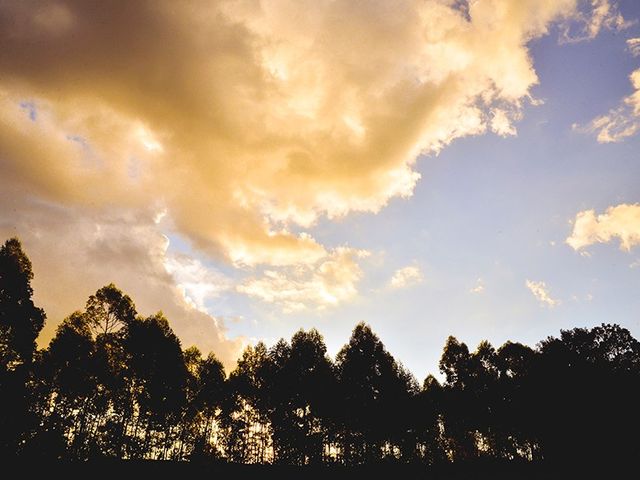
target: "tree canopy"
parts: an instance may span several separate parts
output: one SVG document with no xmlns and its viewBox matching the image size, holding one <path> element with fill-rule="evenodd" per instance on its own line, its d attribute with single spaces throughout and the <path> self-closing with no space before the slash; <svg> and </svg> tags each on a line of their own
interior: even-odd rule
<svg viewBox="0 0 640 480">
<path fill-rule="evenodd" d="M 10 457 L 85 460 L 98 458 L 191 460 L 294 465 L 370 465 L 382 462 L 417 465 L 436 465 L 487 460 L 528 462 L 591 459 L 636 458 L 640 447 L 626 440 L 640 430 L 640 344 L 627 329 L 614 324 L 560 331 L 560 336 L 544 339 L 535 348 L 509 341 L 496 348 L 484 340 L 473 350 L 453 336 L 446 339 L 437 376 L 429 373 L 421 384 L 393 356 L 368 324 L 359 323 L 334 359 L 329 356 L 322 335 L 316 330 L 301 330 L 269 347 L 261 342 L 247 346 L 228 376 L 213 352 L 202 353 L 195 347 L 184 348 L 162 312 L 146 317 L 139 315 L 131 298 L 111 283 L 95 291 L 82 311 L 73 312 L 59 324 L 49 346 L 37 351 L 35 342 L 46 316 L 32 301 L 32 267 L 18 240 L 10 239 L 0 250 L 0 440 L 3 455 Z"/>
</svg>

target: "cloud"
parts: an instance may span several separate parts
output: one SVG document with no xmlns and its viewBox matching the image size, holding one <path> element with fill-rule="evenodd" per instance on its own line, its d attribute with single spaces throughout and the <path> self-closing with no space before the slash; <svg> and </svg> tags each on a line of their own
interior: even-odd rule
<svg viewBox="0 0 640 480">
<path fill-rule="evenodd" d="M 627 46 L 627 48 L 631 54 L 635 57 L 640 55 L 640 38 L 631 38 L 626 40 Z"/>
<path fill-rule="evenodd" d="M 51 292 L 83 287 L 56 300 L 55 294 L 46 298 L 46 306 L 62 315 L 99 283 L 116 279 L 142 303 L 158 298 L 158 308 L 170 301 L 180 325 L 215 325 L 205 310 L 207 298 L 219 291 L 218 277 L 210 278 L 205 265 L 149 252 L 158 251 L 165 222 L 201 255 L 250 271 L 240 291 L 290 309 L 316 308 L 354 298 L 360 276 L 359 255 L 338 245 L 323 245 L 308 232 L 320 218 L 336 219 L 352 212 L 378 212 L 391 198 L 411 196 L 420 177 L 415 165 L 419 154 L 435 154 L 458 138 L 492 132 L 511 135 L 537 81 L 527 43 L 548 33 L 553 22 L 568 21 L 576 16 L 575 0 L 480 0 L 463 7 L 449 0 L 354 2 L 352 1 L 88 2 L 83 0 L 3 1 L 0 6 L 0 191 L 11 191 L 17 206 L 4 208 L 2 231 L 20 235 L 45 266 L 66 274 L 39 273 L 52 283 Z M 102 255 L 102 268 L 55 269 L 64 257 Z M 212 343 L 227 346 L 223 325 L 212 329 Z M 108 262 L 128 267 L 119 272 L 103 266 Z M 53 245 L 50 260 L 41 253 Z M 155 275 L 157 288 L 144 279 Z M 149 238 L 128 238 L 132 231 Z"/>
<path fill-rule="evenodd" d="M 560 39 L 561 43 L 575 43 L 592 40 L 604 29 L 616 31 L 620 31 L 630 27 L 636 21 L 626 21 L 618 9 L 617 4 L 612 3 L 608 0 L 590 0 L 590 8 L 586 8 L 582 11 L 578 11 L 564 24 Z"/>
<path fill-rule="evenodd" d="M 512 121 L 508 118 L 507 114 L 508 113 L 501 109 L 495 109 L 493 112 L 493 116 L 491 120 L 491 130 L 497 134 L 504 137 L 516 135 L 517 132 L 515 126 L 513 126 Z"/>
<path fill-rule="evenodd" d="M 210 299 L 219 297 L 221 293 L 230 290 L 232 286 L 231 280 L 219 273 L 204 265 L 200 260 L 184 254 L 165 254 L 163 262 L 166 270 L 173 278 L 176 283 L 177 288 L 181 291 L 185 300 L 192 306 L 205 313 L 210 313 L 206 306 L 206 301 Z"/>
<path fill-rule="evenodd" d="M 238 291 L 266 302 L 278 305 L 285 313 L 289 313 L 307 310 L 322 310 L 353 298 L 357 293 L 356 283 L 362 278 L 362 272 L 356 260 L 369 256 L 369 252 L 345 247 L 338 247 L 315 265 L 306 265 L 284 270 L 266 270 L 261 277 L 249 278 L 236 287 Z"/>
<path fill-rule="evenodd" d="M 552 308 L 560 304 L 560 301 L 552 298 L 548 291 L 547 285 L 542 281 L 532 281 L 527 279 L 525 285 L 531 292 L 535 298 L 539 301 L 541 305 L 546 306 Z"/>
<path fill-rule="evenodd" d="M 195 279 L 204 273 L 198 269 L 198 262 L 185 256 L 172 256 L 168 251 L 168 239 L 158 232 L 151 212 L 122 216 L 105 211 L 97 212 L 45 204 L 36 200 L 22 200 L 13 188 L 0 190 L 0 202 L 6 208 L 0 209 L 0 236 L 5 239 L 18 233 L 34 266 L 34 297 L 37 304 L 45 308 L 48 318 L 39 342 L 43 347 L 53 335 L 57 324 L 74 310 L 82 309 L 88 297 L 103 285 L 113 282 L 132 297 L 140 314 L 146 316 L 162 309 L 185 347 L 196 345 L 205 352 L 212 351 L 229 367 L 233 365 L 245 341 L 241 338 L 233 339 L 228 337 L 224 321 L 205 312 L 198 304 L 201 299 L 185 280 Z M 204 279 L 215 285 L 217 280 L 206 273 Z M 11 212 L 21 212 L 19 221 L 11 217 Z M 168 271 L 167 265 L 174 265 L 172 274 Z"/>
<path fill-rule="evenodd" d="M 574 1 L 473 2 L 465 12 L 449 1 L 355 3 L 350 1 L 250 3 L 246 2 L 133 2 L 124 9 L 108 2 L 66 1 L 52 2 L 5 2 L 0 20 L 0 70 L 0 153 L 3 177 L 21 183 L 43 198 L 88 207 L 114 204 L 135 210 L 153 201 L 164 206 L 180 232 L 205 251 L 241 265 L 291 265 L 317 262 L 325 253 L 313 238 L 292 233 L 287 225 L 310 227 L 322 215 L 333 219 L 354 211 L 378 212 L 393 197 L 411 195 L 419 176 L 414 167 L 420 152 L 437 152 L 456 138 L 483 133 L 488 127 L 503 135 L 514 133 L 513 118 L 537 81 L 526 43 L 546 33 L 551 22 L 571 15 Z M 39 116 L 34 122 L 18 106 L 25 100 L 34 104 Z"/>
<path fill-rule="evenodd" d="M 609 111 L 608 114 L 597 117 L 585 126 L 574 124 L 573 129 L 582 133 L 597 133 L 597 141 L 600 143 L 612 143 L 619 142 L 628 137 L 635 135 L 640 128 L 640 68 L 631 73 L 629 77 L 634 89 L 632 94 L 624 98 L 619 106 Z"/>
<path fill-rule="evenodd" d="M 420 283 L 424 280 L 423 275 L 419 267 L 415 266 L 406 266 L 395 271 L 389 282 L 389 286 L 394 289 L 406 288 Z"/>
<path fill-rule="evenodd" d="M 470 289 L 470 293 L 479 294 L 483 293 L 485 289 L 484 282 L 482 278 L 481 277 L 477 279 L 475 286 Z"/>
<path fill-rule="evenodd" d="M 621 204 L 607 208 L 605 213 L 597 215 L 594 210 L 588 210 L 582 211 L 577 214 L 573 223 L 573 230 L 570 236 L 566 239 L 566 243 L 576 251 L 580 251 L 589 246 L 596 243 L 606 243 L 617 237 L 620 241 L 620 249 L 630 251 L 632 247 L 640 244 L 640 204 Z"/>
</svg>

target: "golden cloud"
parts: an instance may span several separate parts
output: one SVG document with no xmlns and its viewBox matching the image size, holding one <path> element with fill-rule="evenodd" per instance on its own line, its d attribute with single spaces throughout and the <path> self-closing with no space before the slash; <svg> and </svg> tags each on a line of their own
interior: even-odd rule
<svg viewBox="0 0 640 480">
<path fill-rule="evenodd" d="M 640 244 L 640 204 L 622 204 L 607 208 L 606 212 L 598 215 L 593 209 L 579 212 L 574 220 L 572 233 L 565 242 L 575 250 L 579 251 L 595 243 L 606 243 L 617 237 L 620 241 L 620 249 L 630 251 L 632 247 Z"/>
<path fill-rule="evenodd" d="M 362 272 L 356 260 L 368 256 L 370 252 L 344 247 L 339 247 L 316 265 L 309 265 L 299 266 L 281 271 L 267 270 L 260 278 L 249 278 L 237 287 L 237 291 L 273 304 L 280 306 L 285 314 L 309 309 L 322 310 L 329 306 L 333 306 L 357 296 L 356 284 L 362 278 Z"/>
<path fill-rule="evenodd" d="M 52 199 L 86 205 L 115 203 L 136 209 L 152 200 L 165 207 L 179 230 L 201 247 L 239 263 L 288 265 L 321 258 L 323 249 L 310 238 L 286 232 L 287 223 L 310 227 L 321 214 L 334 218 L 355 211 L 377 212 L 392 196 L 410 196 L 419 177 L 413 166 L 420 152 L 436 152 L 457 137 L 484 132 L 489 124 L 502 135 L 513 131 L 504 105 L 517 110 L 536 80 L 525 42 L 546 32 L 549 22 L 572 11 L 574 1 L 482 1 L 472 3 L 466 12 L 448 1 L 355 3 L 351 2 L 132 2 L 127 5 L 85 1 L 4 3 L 2 19 L 0 150 L 6 172 Z M 30 101 L 36 119 L 31 119 L 20 105 Z"/>
<path fill-rule="evenodd" d="M 537 79 L 526 43 L 545 34 L 552 22 L 576 17 L 576 0 L 482 0 L 466 3 L 447 0 L 357 2 L 349 1 L 168 1 L 105 2 L 81 0 L 35 1 L 2 1 L 0 15 L 0 191 L 11 187 L 21 206 L 4 216 L 5 231 L 23 236 L 41 264 L 54 267 L 77 252 L 97 252 L 116 264 L 126 251 L 132 260 L 120 284 L 137 298 L 145 298 L 139 287 L 150 270 L 165 285 L 149 295 L 162 300 L 167 288 L 192 302 L 191 314 L 210 322 L 202 311 L 205 297 L 218 289 L 194 264 L 166 273 L 166 254 L 148 254 L 159 249 L 161 227 L 152 221 L 161 212 L 175 231 L 200 251 L 241 268 L 265 268 L 271 273 L 241 281 L 240 291 L 288 309 L 319 308 L 348 300 L 357 293 L 359 250 L 323 245 L 306 232 L 321 217 L 333 219 L 355 212 L 378 212 L 391 198 L 411 196 L 420 176 L 414 165 L 420 153 L 436 153 L 457 138 L 491 131 L 510 136 Z M 68 272 L 60 284 L 99 287 L 104 276 L 79 269 L 80 274 L 99 282 L 95 285 Z M 101 242 L 90 232 L 104 223 L 107 209 L 112 218 Z M 150 237 L 151 246 L 128 236 L 135 229 Z M 45 245 L 55 243 L 57 259 L 44 260 Z M 60 240 L 76 227 L 82 234 L 68 243 Z M 76 296 L 62 305 L 78 307 Z M 210 285 L 202 291 L 192 285 L 199 282 Z M 117 256 L 108 242 L 120 245 Z M 214 334 L 222 343 L 224 328 Z"/>
</svg>

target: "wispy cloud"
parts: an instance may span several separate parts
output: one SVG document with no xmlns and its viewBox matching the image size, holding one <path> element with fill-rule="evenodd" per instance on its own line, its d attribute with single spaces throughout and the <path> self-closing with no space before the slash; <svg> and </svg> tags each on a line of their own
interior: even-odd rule
<svg viewBox="0 0 640 480">
<path fill-rule="evenodd" d="M 540 303 L 542 305 L 547 307 L 552 308 L 560 304 L 560 301 L 552 298 L 549 293 L 548 287 L 544 281 L 532 281 L 527 279 L 525 283 L 526 286 L 533 295 Z"/>
<path fill-rule="evenodd" d="M 612 143 L 619 142 L 628 137 L 635 135 L 640 130 L 640 68 L 631 73 L 629 78 L 634 89 L 632 94 L 624 98 L 619 106 L 611 110 L 605 115 L 597 117 L 587 124 L 582 126 L 577 124 L 572 125 L 574 130 L 583 133 L 596 133 L 596 138 L 599 143 Z"/>
<path fill-rule="evenodd" d="M 627 48 L 631 54 L 635 57 L 640 55 L 640 38 L 631 38 L 626 40 L 627 46 Z"/>
<path fill-rule="evenodd" d="M 635 24 L 637 20 L 626 20 L 620 12 L 616 3 L 608 0 L 590 0 L 590 6 L 581 11 L 577 11 L 568 17 L 566 22 L 563 27 L 560 39 L 560 43 L 575 43 L 592 40 L 604 29 L 608 30 L 619 31 L 626 29 Z"/>
</svg>

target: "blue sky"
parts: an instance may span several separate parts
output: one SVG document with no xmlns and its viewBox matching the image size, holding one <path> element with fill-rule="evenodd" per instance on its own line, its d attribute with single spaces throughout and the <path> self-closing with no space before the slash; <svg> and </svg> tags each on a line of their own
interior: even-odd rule
<svg viewBox="0 0 640 480">
<path fill-rule="evenodd" d="M 0 18 L 0 71 L 0 186 L 0 235 L 19 235 L 34 263 L 36 301 L 47 309 L 49 319 L 39 343 L 44 347 L 58 323 L 103 284 L 114 282 L 132 296 L 143 316 L 162 309 L 185 346 L 195 344 L 205 351 L 212 350 L 230 367 L 246 344 L 289 338 L 297 329 L 316 327 L 325 337 L 331 355 L 337 353 L 358 321 L 370 323 L 392 353 L 420 379 L 435 371 L 446 337 L 453 334 L 472 348 L 485 338 L 497 347 L 508 339 L 530 344 L 568 328 L 614 321 L 640 337 L 640 30 L 640 4 L 630 0 L 482 0 L 470 3 L 439 0 L 381 2 L 265 2 L 258 7 L 224 1 L 182 9 L 162 2 L 136 5 L 125 17 L 112 5 L 87 6 L 70 0 L 30 4 L 8 1 Z"/>
</svg>

